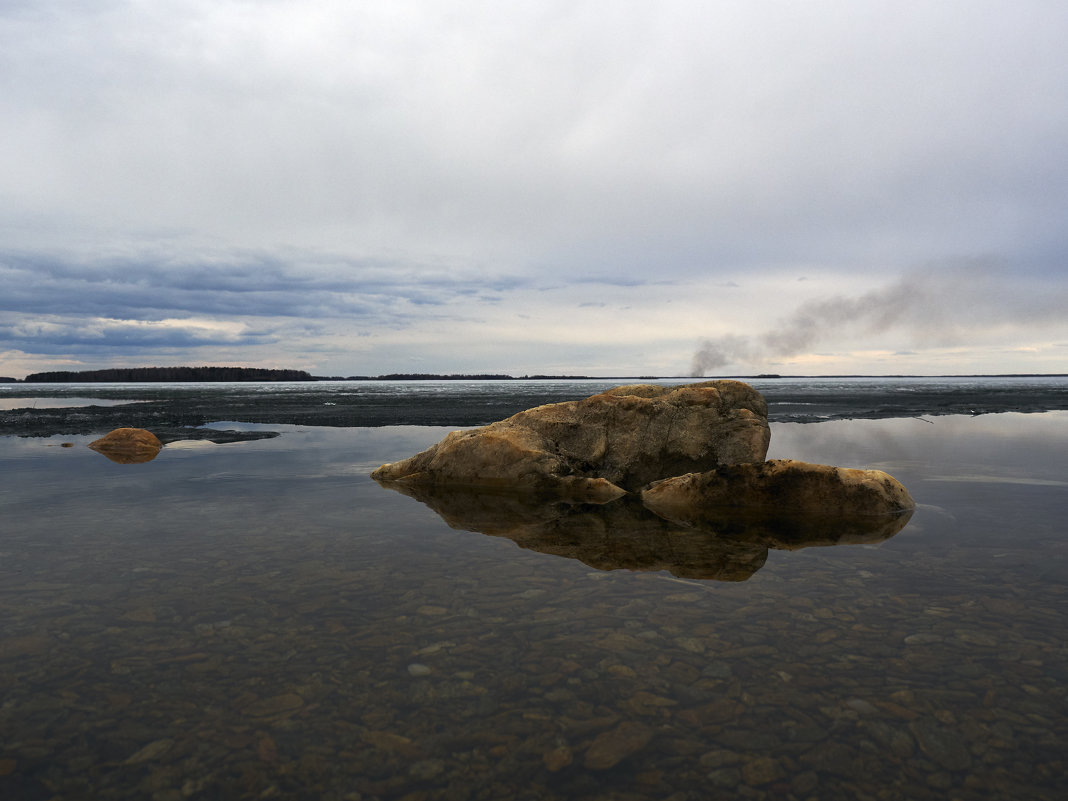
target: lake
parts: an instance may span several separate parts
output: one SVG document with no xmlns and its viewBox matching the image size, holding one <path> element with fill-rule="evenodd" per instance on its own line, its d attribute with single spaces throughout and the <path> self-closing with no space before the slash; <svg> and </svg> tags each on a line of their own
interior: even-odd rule
<svg viewBox="0 0 1068 801">
<path fill-rule="evenodd" d="M 431 508 L 371 481 L 370 469 L 423 449 L 444 436 L 449 426 L 330 427 L 216 421 L 219 428 L 280 433 L 274 438 L 216 445 L 205 441 L 171 441 L 151 463 L 118 465 L 85 447 L 95 434 L 0 438 L 0 797 L 15 799 L 482 799 L 1061 799 L 1068 747 L 1068 538 L 1068 411 L 773 424 L 770 457 L 885 469 L 908 486 L 919 506 L 902 531 L 884 541 L 789 549 L 755 536 L 678 532 L 635 538 L 624 523 L 612 523 L 597 548 L 586 548 L 582 521 L 563 557 L 560 528 L 543 537 L 536 518 L 450 528 Z"/>
</svg>

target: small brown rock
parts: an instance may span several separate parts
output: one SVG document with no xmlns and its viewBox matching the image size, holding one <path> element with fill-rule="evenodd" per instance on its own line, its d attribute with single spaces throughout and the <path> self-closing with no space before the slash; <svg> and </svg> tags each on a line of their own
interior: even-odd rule
<svg viewBox="0 0 1068 801">
<path fill-rule="evenodd" d="M 780 764 L 776 759 L 769 757 L 761 757 L 747 762 L 742 766 L 742 778 L 749 786 L 758 786 L 771 783 L 784 777 L 784 773 Z"/>
<path fill-rule="evenodd" d="M 910 723 L 909 726 L 923 754 L 944 768 L 950 771 L 960 771 L 968 769 L 971 765 L 971 756 L 965 743 L 957 731 L 949 727 L 941 726 L 927 718 L 918 718 Z"/>
<path fill-rule="evenodd" d="M 273 739 L 269 735 L 264 734 L 257 743 L 257 755 L 261 761 L 272 763 L 277 761 L 278 757 L 276 745 Z"/>
<path fill-rule="evenodd" d="M 155 458 L 163 447 L 159 439 L 147 430 L 135 428 L 118 428 L 103 437 L 90 443 L 88 447 L 102 454 L 112 461 L 121 464 L 131 464 L 148 462 Z"/>
<path fill-rule="evenodd" d="M 123 619 L 135 622 L 156 622 L 157 618 L 153 607 L 141 607 L 132 610 L 123 615 Z"/>
<path fill-rule="evenodd" d="M 255 717 L 267 717 L 292 711 L 304 705 L 303 697 L 295 693 L 286 693 L 256 701 L 246 706 L 244 711 L 248 714 Z"/>
<path fill-rule="evenodd" d="M 602 733 L 592 743 L 585 756 L 585 767 L 594 770 L 605 770 L 613 767 L 621 761 L 637 752 L 646 746 L 652 738 L 653 733 L 651 729 L 639 723 L 624 721 L 613 729 Z"/>
<path fill-rule="evenodd" d="M 551 772 L 556 772 L 573 763 L 573 755 L 571 749 L 565 744 L 561 744 L 543 753 L 542 758 L 547 769 Z"/>
<path fill-rule="evenodd" d="M 653 694 L 643 690 L 635 693 L 624 703 L 635 714 L 648 716 L 657 714 L 659 710 L 665 707 L 675 706 L 677 702 L 671 699 Z"/>
<path fill-rule="evenodd" d="M 126 765 L 133 765 L 148 762 L 158 758 L 168 751 L 174 743 L 173 739 L 165 738 L 160 739 L 148 744 L 132 755 L 125 762 Z"/>
</svg>

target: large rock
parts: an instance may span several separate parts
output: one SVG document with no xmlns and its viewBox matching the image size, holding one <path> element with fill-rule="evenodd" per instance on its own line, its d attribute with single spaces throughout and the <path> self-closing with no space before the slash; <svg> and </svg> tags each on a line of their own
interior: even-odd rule
<svg viewBox="0 0 1068 801">
<path fill-rule="evenodd" d="M 479 486 L 538 491 L 602 503 L 659 479 L 735 463 L 764 462 L 770 437 L 766 403 L 758 392 L 742 382 L 720 380 L 675 387 L 644 384 L 617 387 L 585 399 L 539 406 L 479 429 L 453 432 L 428 450 L 399 462 L 383 465 L 371 474 L 377 480 L 448 486 Z"/>
<path fill-rule="evenodd" d="M 764 463 L 726 465 L 713 470 L 682 475 L 656 482 L 642 492 L 642 500 L 646 507 L 669 520 L 699 522 L 707 513 L 720 514 L 728 508 L 767 510 L 778 513 L 842 517 L 896 515 L 914 509 L 915 503 L 902 484 L 883 471 L 851 469 L 789 460 L 773 460 Z"/>
<path fill-rule="evenodd" d="M 149 462 L 156 457 L 162 448 L 162 443 L 156 436 L 147 430 L 136 428 L 120 428 L 112 431 L 103 437 L 90 443 L 88 447 L 102 454 L 114 462 L 126 464 Z"/>
</svg>

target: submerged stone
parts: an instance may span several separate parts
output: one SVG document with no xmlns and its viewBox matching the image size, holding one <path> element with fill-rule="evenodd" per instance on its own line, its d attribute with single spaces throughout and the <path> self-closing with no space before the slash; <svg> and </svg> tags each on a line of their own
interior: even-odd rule
<svg viewBox="0 0 1068 801">
<path fill-rule="evenodd" d="M 642 724 L 630 721 L 625 721 L 618 724 L 615 728 L 598 735 L 588 749 L 585 756 L 585 767 L 592 770 L 608 770 L 645 747 L 653 737 L 653 730 Z"/>
</svg>

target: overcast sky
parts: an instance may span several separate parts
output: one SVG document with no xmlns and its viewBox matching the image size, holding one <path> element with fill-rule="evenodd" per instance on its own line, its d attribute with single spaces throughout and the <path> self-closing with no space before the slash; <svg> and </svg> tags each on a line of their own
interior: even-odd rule
<svg viewBox="0 0 1068 801">
<path fill-rule="evenodd" d="M 0 0 L 0 375 L 113 366 L 216 364 L 298 368 L 322 375 L 440 372 L 574 373 L 600 375 L 1068 372 L 1068 4 L 1057 0 L 823 0 L 479 2 L 472 0 Z"/>
</svg>

